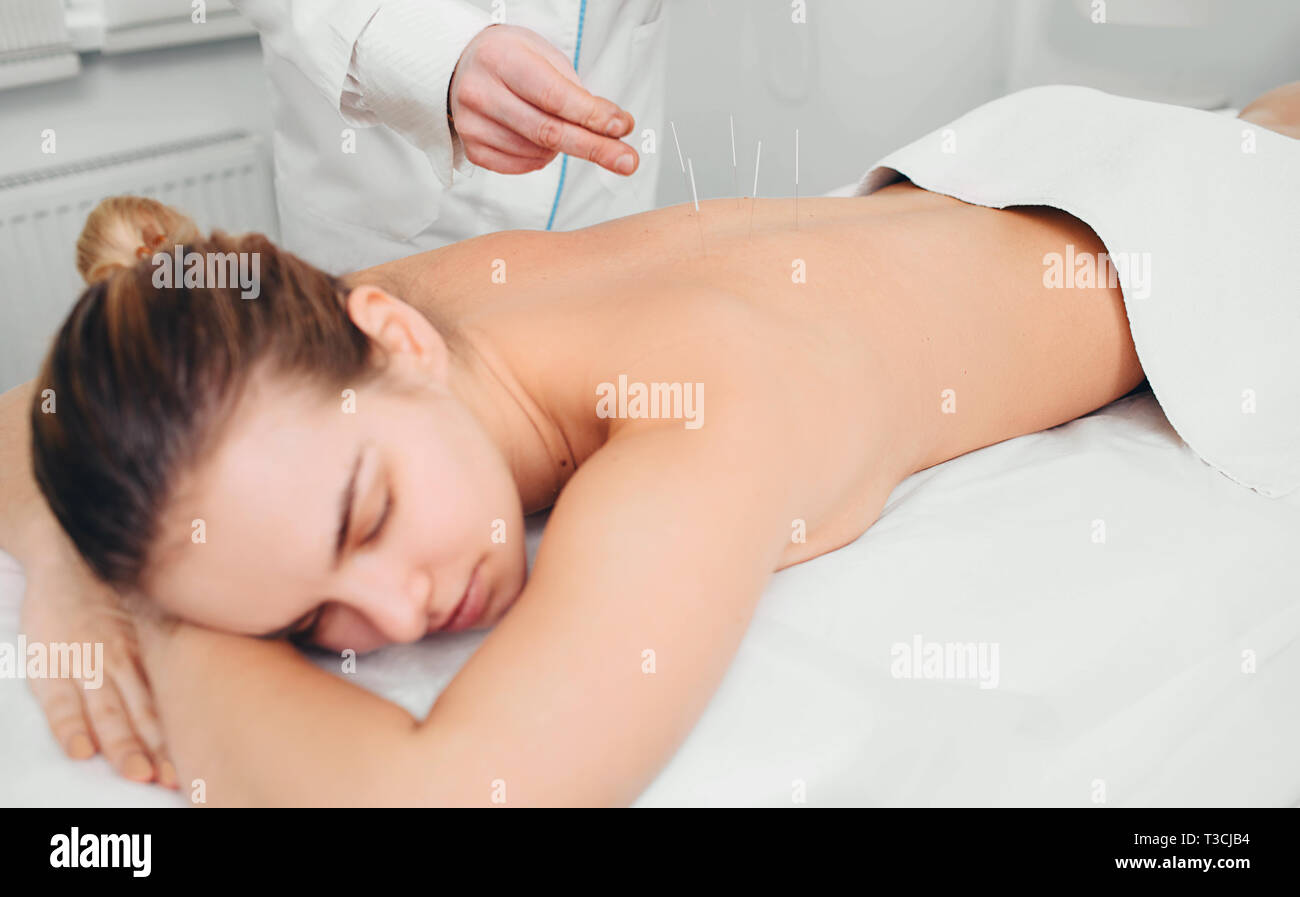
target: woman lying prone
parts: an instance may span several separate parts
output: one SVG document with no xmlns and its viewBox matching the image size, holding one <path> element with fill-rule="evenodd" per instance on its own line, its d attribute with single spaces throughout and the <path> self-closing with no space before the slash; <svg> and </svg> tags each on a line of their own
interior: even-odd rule
<svg viewBox="0 0 1300 897">
<path fill-rule="evenodd" d="M 28 570 L 27 637 L 107 642 L 114 688 L 83 699 L 67 681 L 38 684 L 57 736 L 74 756 L 100 747 L 133 778 L 205 782 L 210 804 L 493 804 L 597 804 L 632 802 L 669 758 L 711 699 L 772 573 L 843 546 L 871 527 L 893 488 L 911 473 L 983 446 L 1075 419 L 1129 392 L 1143 380 L 1118 287 L 1107 284 L 1048 295 L 1041 260 L 1065 246 L 1100 255 L 1106 248 L 1082 221 L 1049 207 L 991 210 L 899 183 L 866 197 L 799 200 L 746 201 L 726 199 L 668 208 L 569 233 L 503 231 L 335 279 L 257 236 L 201 235 L 184 216 L 147 198 L 114 198 L 91 213 L 78 252 L 87 287 L 59 332 L 39 377 L 0 403 L 0 425 L 19 428 L 26 405 L 34 480 L 10 457 L 0 541 Z M 493 629 L 423 719 L 315 667 L 281 637 L 356 653 L 465 628 Z M 182 252 L 257 258 L 258 285 L 154 285 L 156 266 Z M 531 575 L 526 568 L 523 517 L 553 508 Z M 117 594 L 131 595 L 132 620 L 104 619 Z"/>
</svg>

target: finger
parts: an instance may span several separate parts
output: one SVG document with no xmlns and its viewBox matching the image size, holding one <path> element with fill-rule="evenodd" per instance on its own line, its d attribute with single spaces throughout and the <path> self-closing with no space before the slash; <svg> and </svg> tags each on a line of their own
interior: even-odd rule
<svg viewBox="0 0 1300 897">
<path fill-rule="evenodd" d="M 498 122 L 520 134 L 535 144 L 546 149 L 564 153 L 593 162 L 613 172 L 626 175 L 636 171 L 638 161 L 635 150 L 618 140 L 599 136 L 588 130 L 548 114 L 516 97 L 507 97 L 500 106 Z M 627 167 L 619 168 L 620 163 L 624 163 Z"/>
<path fill-rule="evenodd" d="M 477 166 L 505 174 L 523 174 L 538 170 L 546 165 L 550 158 L 543 160 L 517 157 L 486 146 L 478 145 L 467 149 L 467 157 Z"/>
<path fill-rule="evenodd" d="M 472 143 L 477 143 L 520 158 L 540 160 L 543 166 L 556 156 L 556 152 L 540 147 L 503 125 L 482 114 L 468 116 L 465 128 L 457 127 L 463 142 L 468 146 Z M 504 94 L 506 89 L 500 88 Z"/>
<path fill-rule="evenodd" d="M 152 689 L 141 661 L 137 655 L 133 668 L 115 679 L 138 735 L 150 750 L 158 783 L 164 787 L 175 790 L 179 788 L 178 772 L 165 746 L 161 723 L 154 702 Z"/>
<path fill-rule="evenodd" d="M 508 88 L 519 97 L 536 108 L 596 134 L 627 133 L 627 121 L 630 117 L 611 101 L 593 95 L 584 88 L 563 76 L 545 57 L 536 53 L 511 54 L 502 60 L 498 75 Z"/>
<path fill-rule="evenodd" d="M 153 687 L 144 668 L 144 662 L 135 654 L 134 672 L 128 671 L 116 682 L 122 693 L 122 700 L 130 711 L 131 719 L 136 720 L 136 730 L 151 752 L 158 782 L 163 788 L 179 789 L 181 783 L 170 754 L 162 737 L 162 722 L 153 703 Z M 123 679 L 130 683 L 125 689 L 121 688 Z"/>
<path fill-rule="evenodd" d="M 98 689 L 84 689 L 85 705 L 95 736 L 104 755 L 120 774 L 131 780 L 145 782 L 152 781 L 154 770 L 145 747 L 131 727 L 125 707 L 116 687 L 111 681 L 104 681 Z"/>
<path fill-rule="evenodd" d="M 534 41 L 539 51 L 548 59 L 561 75 L 576 85 L 582 88 L 582 83 L 570 60 L 565 57 L 561 52 L 539 35 L 535 35 Z M 630 113 L 608 100 L 603 100 L 617 107 L 619 123 L 609 122 L 604 129 L 605 136 L 620 138 L 627 136 L 635 128 L 635 119 Z"/>
<path fill-rule="evenodd" d="M 44 678 L 30 680 L 35 695 L 45 714 L 52 733 L 69 758 L 81 760 L 93 756 L 96 750 L 85 714 L 80 688 L 74 679 Z"/>
<path fill-rule="evenodd" d="M 543 55 L 556 69 L 564 78 L 581 87 L 582 83 L 570 60 L 547 40 L 534 32 L 529 32 L 526 36 L 539 53 Z"/>
<path fill-rule="evenodd" d="M 147 748 L 151 757 L 156 758 L 162 750 L 164 741 L 160 722 L 157 716 L 151 691 L 134 663 L 122 669 L 110 672 L 111 679 L 116 686 L 127 712 L 129 721 L 134 731 Z"/>
<path fill-rule="evenodd" d="M 177 771 L 169 753 L 163 748 L 155 757 L 158 774 L 158 783 L 164 787 L 175 790 L 179 790 L 179 780 Z"/>
</svg>

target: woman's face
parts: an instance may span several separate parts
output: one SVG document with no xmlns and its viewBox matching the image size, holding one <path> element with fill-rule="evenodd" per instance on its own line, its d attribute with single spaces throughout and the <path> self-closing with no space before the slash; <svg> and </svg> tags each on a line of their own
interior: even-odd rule
<svg viewBox="0 0 1300 897">
<path fill-rule="evenodd" d="M 446 386 L 445 359 L 423 357 L 418 334 L 412 350 L 389 320 L 374 333 L 389 343 L 390 364 L 383 375 L 335 395 L 323 395 L 322 388 L 271 375 L 255 376 L 222 427 L 218 444 L 178 485 L 170 500 L 145 588 L 163 609 L 188 621 L 216 629 L 254 635 L 293 634 L 330 649 L 368 651 L 389 643 L 417 641 L 432 631 L 490 627 L 521 593 L 527 572 L 521 504 L 512 475 L 501 454 L 466 406 Z"/>
</svg>

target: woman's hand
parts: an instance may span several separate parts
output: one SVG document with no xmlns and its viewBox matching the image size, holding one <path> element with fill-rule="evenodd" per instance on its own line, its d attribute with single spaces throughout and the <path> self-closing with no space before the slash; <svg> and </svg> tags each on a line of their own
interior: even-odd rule
<svg viewBox="0 0 1300 897">
<path fill-rule="evenodd" d="M 82 678 L 31 678 L 27 680 L 44 711 L 55 738 L 70 758 L 84 760 L 100 750 L 122 776 L 138 782 L 157 781 L 166 787 L 176 788 L 176 773 L 166 751 L 149 684 L 143 672 L 135 628 L 118 594 L 95 578 L 71 550 L 54 552 L 26 569 L 27 586 L 21 613 L 21 623 L 28 642 L 103 645 L 102 666 L 94 669 L 95 651 L 83 662 Z"/>
<path fill-rule="evenodd" d="M 448 87 L 448 110 L 471 163 L 500 173 L 521 174 L 542 168 L 560 152 L 591 161 L 615 173 L 629 175 L 637 168 L 637 153 L 618 139 L 632 131 L 633 117 L 611 101 L 591 95 L 582 85 L 570 61 L 536 32 L 518 26 L 492 25 L 480 32 L 463 50 Z"/>
</svg>

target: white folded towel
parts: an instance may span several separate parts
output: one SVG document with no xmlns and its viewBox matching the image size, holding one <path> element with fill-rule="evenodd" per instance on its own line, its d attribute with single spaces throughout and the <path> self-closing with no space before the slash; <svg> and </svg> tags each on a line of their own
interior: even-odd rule
<svg viewBox="0 0 1300 897">
<path fill-rule="evenodd" d="M 1062 209 L 1090 226 L 1116 261 L 1135 347 L 1153 391 L 1175 431 L 1201 458 L 1239 484 L 1274 498 L 1300 487 L 1300 142 L 1244 121 L 1199 110 L 1120 97 L 1077 86 L 1050 86 L 1027 89 L 984 105 L 884 158 L 861 179 L 856 192 L 863 196 L 904 177 L 925 189 L 984 206 L 1044 205 Z"/>
</svg>

